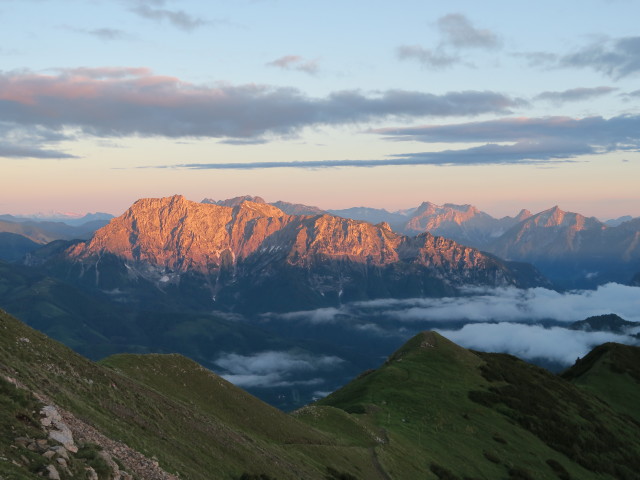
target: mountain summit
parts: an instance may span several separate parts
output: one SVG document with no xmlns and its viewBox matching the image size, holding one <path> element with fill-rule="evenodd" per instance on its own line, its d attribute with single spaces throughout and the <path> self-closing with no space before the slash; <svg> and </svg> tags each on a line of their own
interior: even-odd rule
<svg viewBox="0 0 640 480">
<path fill-rule="evenodd" d="M 107 258 L 123 263 L 129 274 L 160 283 L 179 282 L 180 275 L 196 274 L 204 275 L 212 296 L 219 299 L 228 295 L 244 297 L 252 291 L 256 302 L 261 298 L 271 303 L 292 297 L 292 291 L 311 302 L 300 306 L 333 305 L 340 301 L 385 297 L 426 296 L 452 294 L 457 287 L 470 284 L 530 286 L 545 283 L 533 269 L 513 268 L 495 258 L 447 239 L 426 233 L 413 237 L 396 234 L 385 224 L 376 225 L 326 214 L 310 215 L 289 215 L 272 205 L 245 200 L 232 207 L 192 202 L 177 194 L 169 198 L 139 200 L 123 214 L 98 231 L 90 241 L 76 244 L 68 249 L 65 256 L 70 261 L 82 264 L 82 276 L 91 271 L 99 287 L 105 276 L 99 273 Z"/>
</svg>

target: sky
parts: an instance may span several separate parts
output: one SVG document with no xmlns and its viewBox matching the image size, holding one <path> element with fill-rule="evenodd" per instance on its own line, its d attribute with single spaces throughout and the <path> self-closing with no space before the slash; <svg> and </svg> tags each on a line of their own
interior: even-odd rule
<svg viewBox="0 0 640 480">
<path fill-rule="evenodd" d="M 221 199 L 248 194 L 331 209 L 366 206 L 395 210 L 418 206 L 421 202 L 471 204 L 495 216 L 514 215 L 523 207 L 536 212 L 554 206 L 602 219 L 640 215 L 640 36 L 640 1 L 604 0 L 516 2 L 492 1 L 339 1 L 233 0 L 0 0 L 0 213 L 73 212 L 106 212 L 118 215 L 139 198 L 182 194 L 192 200 Z"/>
</svg>

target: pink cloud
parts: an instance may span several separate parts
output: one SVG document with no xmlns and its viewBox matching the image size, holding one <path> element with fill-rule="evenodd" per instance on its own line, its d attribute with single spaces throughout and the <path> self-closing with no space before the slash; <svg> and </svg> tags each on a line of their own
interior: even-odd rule
<svg viewBox="0 0 640 480">
<path fill-rule="evenodd" d="M 304 72 L 313 75 L 317 73 L 319 68 L 318 61 L 317 59 L 311 60 L 306 60 L 302 57 L 297 55 L 286 55 L 266 64 L 268 66 L 276 67 L 288 70 L 295 70 Z"/>
<path fill-rule="evenodd" d="M 496 92 L 455 92 L 439 95 L 412 91 L 392 90 L 366 94 L 356 90 L 335 92 L 320 98 L 308 97 L 295 88 L 254 84 L 234 85 L 219 83 L 213 86 L 195 85 L 175 77 L 158 75 L 143 67 L 107 67 L 59 70 L 51 75 L 27 71 L 0 72 L 0 97 L 3 113 L 2 121 L 24 126 L 37 126 L 57 131 L 67 127 L 80 129 L 84 133 L 101 136 L 126 136 L 131 135 L 181 137 L 255 137 L 267 134 L 289 134 L 307 126 L 355 123 L 390 117 L 477 115 L 484 113 L 507 112 L 517 101 Z M 313 68 L 304 63 L 295 68 Z"/>
</svg>

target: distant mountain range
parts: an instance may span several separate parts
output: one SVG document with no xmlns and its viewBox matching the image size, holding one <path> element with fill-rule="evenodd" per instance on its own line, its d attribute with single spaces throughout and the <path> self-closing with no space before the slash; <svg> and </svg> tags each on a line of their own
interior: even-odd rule
<svg viewBox="0 0 640 480">
<path fill-rule="evenodd" d="M 41 246 L 56 240 L 89 239 L 96 230 L 106 225 L 113 216 L 106 214 L 97 213 L 86 215 L 80 218 L 70 218 L 65 221 L 56 221 L 8 215 L 0 215 L 0 260 L 14 261 Z"/>
<path fill-rule="evenodd" d="M 111 214 L 102 212 L 88 213 L 83 215 L 79 214 L 54 212 L 50 213 L 44 213 L 28 215 L 10 215 L 8 214 L 0 215 L 0 220 L 4 220 L 14 222 L 23 222 L 27 221 L 36 222 L 45 222 L 64 223 L 68 225 L 77 226 L 88 224 L 90 222 L 99 222 L 106 224 L 114 216 Z"/>
<path fill-rule="evenodd" d="M 361 207 L 326 211 L 314 206 L 279 201 L 268 204 L 288 215 L 319 215 L 328 214 L 375 224 L 386 223 L 394 232 L 411 237 L 426 232 L 453 240 L 459 244 L 482 250 L 508 261 L 531 263 L 560 288 L 591 288 L 608 282 L 629 283 L 640 268 L 640 219 L 626 216 L 602 222 L 593 217 L 585 217 L 577 213 L 562 211 L 558 206 L 535 214 L 523 208 L 515 217 L 495 218 L 471 205 L 444 204 L 440 206 L 426 201 L 417 207 L 391 212 L 384 209 Z M 38 244 L 44 244 L 54 240 L 89 239 L 95 231 L 108 223 L 112 216 L 104 213 L 95 213 L 81 217 L 60 215 L 51 217 L 55 222 L 46 219 L 42 216 L 20 217 L 0 214 L 0 233 L 19 235 Z M 33 250 L 34 245 L 20 238 L 4 235 L 0 239 L 0 259 L 14 261 Z M 257 204 L 267 204 L 262 197 L 246 195 L 224 200 L 204 199 L 201 203 L 234 208 L 247 201 Z"/>
<path fill-rule="evenodd" d="M 557 206 L 536 214 L 524 209 L 514 217 L 495 218 L 471 205 L 444 204 L 439 206 L 425 201 L 419 207 L 392 212 L 382 209 L 360 207 L 327 211 L 333 215 L 375 223 L 387 222 L 395 232 L 406 235 L 415 235 L 425 232 L 451 239 L 460 244 L 470 246 L 495 255 L 505 260 L 532 263 L 560 288 L 590 288 L 609 282 L 629 283 L 634 275 L 640 268 L 640 219 L 627 216 L 602 222 L 593 217 L 585 217 L 577 213 L 563 211 Z M 319 208 L 295 204 L 290 210 L 307 214 L 319 214 Z M 263 203 L 261 198 L 248 196 L 219 202 L 219 204 L 247 199 Z M 293 205 L 277 201 L 275 204 Z M 205 202 L 216 203 L 212 199 Z"/>
<path fill-rule="evenodd" d="M 388 480 L 488 478 L 523 479 L 637 479 L 640 468 L 640 348 L 611 343 L 600 345 L 559 377 L 508 355 L 475 352 L 462 348 L 434 332 L 423 332 L 413 337 L 375 369 L 367 371 L 327 397 L 288 414 L 271 407 L 181 355 L 115 355 L 95 364 L 0 311 L 0 476 L 7 479 L 70 478 L 108 479 L 191 480 Z"/>
</svg>

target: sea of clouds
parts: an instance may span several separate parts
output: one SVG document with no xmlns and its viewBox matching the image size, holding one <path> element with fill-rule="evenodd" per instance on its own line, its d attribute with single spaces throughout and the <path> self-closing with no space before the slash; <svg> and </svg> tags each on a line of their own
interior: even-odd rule
<svg viewBox="0 0 640 480">
<path fill-rule="evenodd" d="M 422 329 L 432 329 L 464 347 L 482 351 L 510 353 L 526 360 L 547 362 L 567 366 L 590 351 L 595 346 L 609 341 L 640 346 L 640 340 L 633 335 L 640 333 L 640 288 L 613 283 L 609 283 L 594 290 L 585 290 L 561 292 L 543 288 L 520 289 L 514 288 L 466 288 L 463 296 L 439 298 L 384 299 L 346 304 L 338 308 L 327 308 L 273 315 L 269 318 L 298 323 L 337 325 L 350 328 L 363 334 L 409 337 Z M 572 330 L 568 328 L 571 323 L 593 316 L 615 313 L 627 321 L 638 322 L 638 326 L 629 328 L 623 333 Z"/>
</svg>

